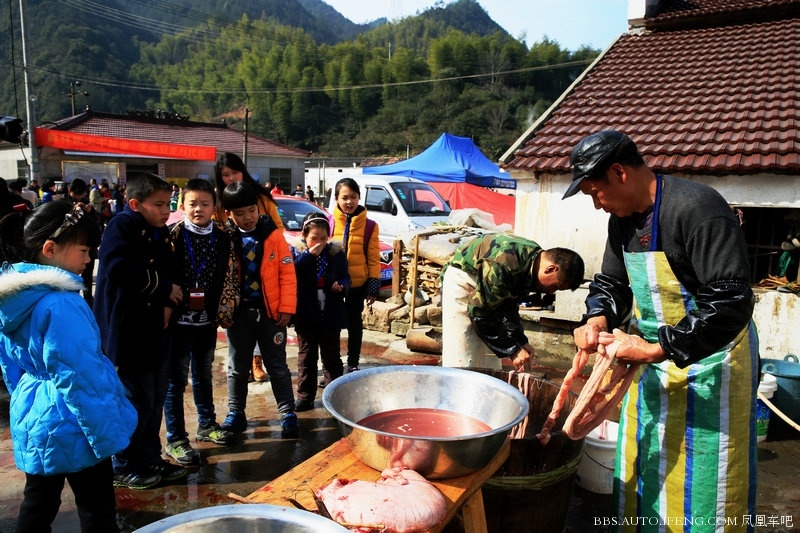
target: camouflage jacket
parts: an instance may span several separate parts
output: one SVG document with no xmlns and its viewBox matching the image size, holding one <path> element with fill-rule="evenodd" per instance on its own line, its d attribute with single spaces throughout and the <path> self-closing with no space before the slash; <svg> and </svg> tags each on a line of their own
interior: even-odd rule
<svg viewBox="0 0 800 533">
<path fill-rule="evenodd" d="M 543 248 L 533 241 L 509 234 L 497 234 L 479 237 L 457 249 L 453 257 L 443 269 L 442 274 L 449 267 L 456 267 L 476 278 L 476 289 L 470 297 L 468 303 L 468 313 L 478 335 L 498 357 L 513 357 L 528 341 L 524 333 L 518 311 L 519 300 L 537 291 L 538 280 L 533 265 Z"/>
</svg>

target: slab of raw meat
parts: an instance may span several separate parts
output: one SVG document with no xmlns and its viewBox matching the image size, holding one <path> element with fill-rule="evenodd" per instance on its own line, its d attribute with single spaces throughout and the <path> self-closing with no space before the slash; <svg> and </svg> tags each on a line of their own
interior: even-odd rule
<svg viewBox="0 0 800 533">
<path fill-rule="evenodd" d="M 447 502 L 443 494 L 430 482 L 413 470 L 396 468 L 388 468 L 381 473 L 381 479 L 375 482 L 359 480 L 348 480 L 336 479 L 316 492 L 317 499 L 323 502 L 325 509 L 332 519 L 355 532 L 366 533 L 376 531 L 391 533 L 409 533 L 426 531 L 441 523 L 447 512 Z"/>
<path fill-rule="evenodd" d="M 584 385 L 572 410 L 566 419 L 563 430 L 564 434 L 575 441 L 583 438 L 607 419 L 607 415 L 618 405 L 624 395 L 630 387 L 639 365 L 630 365 L 620 364 L 612 365 L 615 359 L 616 343 L 611 343 L 597 353 L 592 373 Z M 610 378 L 603 384 L 609 368 L 612 368 Z"/>
<path fill-rule="evenodd" d="M 607 372 L 614 362 L 617 344 L 613 342 L 607 346 L 599 345 L 595 357 L 595 362 L 592 373 L 584 385 L 572 410 L 568 415 L 563 428 L 564 434 L 575 441 L 583 438 L 606 419 L 607 415 L 620 401 L 630 386 L 639 365 L 630 365 L 618 364 L 613 367 L 609 379 L 604 383 Z M 565 376 L 551 411 L 541 431 L 537 436 L 543 445 L 549 441 L 550 433 L 562 409 L 574 379 L 589 361 L 590 353 L 579 349 L 573 361 L 573 365 Z"/>
<path fill-rule="evenodd" d="M 572 366 L 563 379 L 560 389 L 554 401 L 552 409 L 545 422 L 541 431 L 536 436 L 542 445 L 546 445 L 550 439 L 550 433 L 558 418 L 569 393 L 573 381 L 587 363 L 590 354 L 584 350 L 579 350 L 574 358 Z"/>
</svg>

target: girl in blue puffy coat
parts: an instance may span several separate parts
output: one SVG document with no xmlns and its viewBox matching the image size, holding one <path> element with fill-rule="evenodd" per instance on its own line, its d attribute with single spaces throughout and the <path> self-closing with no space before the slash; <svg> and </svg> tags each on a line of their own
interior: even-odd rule
<svg viewBox="0 0 800 533">
<path fill-rule="evenodd" d="M 26 474 L 26 484 L 17 522 L 17 531 L 48 531 L 59 509 L 61 493 L 66 479 L 74 494 L 83 532 L 118 532 L 111 455 L 125 448 L 136 426 L 136 411 L 126 398 L 120 381 L 111 362 L 101 351 L 99 331 L 92 312 L 80 294 L 83 287 L 81 272 L 90 260 L 89 249 L 100 242 L 99 226 L 89 217 L 84 215 L 83 206 L 64 201 L 52 201 L 29 213 L 13 213 L 0 220 L 0 237 L 4 262 L 0 274 L 0 365 L 10 396 L 10 427 L 16 466 Z"/>
</svg>

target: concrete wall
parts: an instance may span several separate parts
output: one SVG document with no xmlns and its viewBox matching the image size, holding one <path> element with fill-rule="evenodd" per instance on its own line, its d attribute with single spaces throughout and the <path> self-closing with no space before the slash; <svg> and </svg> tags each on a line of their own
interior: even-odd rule
<svg viewBox="0 0 800 533">
<path fill-rule="evenodd" d="M 756 293 L 756 306 L 754 312 L 754 320 L 758 329 L 760 344 L 760 353 L 762 358 L 783 359 L 786 354 L 792 353 L 800 356 L 800 327 L 796 327 L 800 316 L 800 296 L 790 293 L 784 293 L 774 290 L 755 289 Z"/>
<path fill-rule="evenodd" d="M 3 143 L 3 147 L 0 151 L 0 177 L 4 178 L 7 181 L 18 178 L 18 161 L 23 158 L 23 151 L 24 153 L 24 157 L 29 160 L 30 151 L 26 148 L 21 150 L 19 146 Z"/>
</svg>

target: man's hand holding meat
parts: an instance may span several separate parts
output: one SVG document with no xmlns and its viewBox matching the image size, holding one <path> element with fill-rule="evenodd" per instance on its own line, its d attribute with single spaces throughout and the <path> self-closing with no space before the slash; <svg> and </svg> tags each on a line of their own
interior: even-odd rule
<svg viewBox="0 0 800 533">
<path fill-rule="evenodd" d="M 606 317 L 601 315 L 592 317 L 587 320 L 585 324 L 575 329 L 573 333 L 574 342 L 579 350 L 584 350 L 590 353 L 596 352 L 599 342 L 599 336 L 600 332 L 608 332 L 608 326 Z"/>
<path fill-rule="evenodd" d="M 535 356 L 533 347 L 527 342 L 511 361 L 517 371 L 522 372 L 530 369 L 533 363 L 534 356 Z"/>
<path fill-rule="evenodd" d="M 652 343 L 648 342 L 639 336 L 628 334 L 619 329 L 614 329 L 612 334 L 601 330 L 599 334 L 599 344 L 605 346 L 608 354 L 615 357 L 620 363 L 631 364 L 659 363 L 667 359 L 661 346 L 658 342 Z"/>
</svg>

